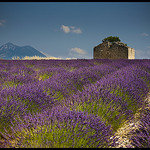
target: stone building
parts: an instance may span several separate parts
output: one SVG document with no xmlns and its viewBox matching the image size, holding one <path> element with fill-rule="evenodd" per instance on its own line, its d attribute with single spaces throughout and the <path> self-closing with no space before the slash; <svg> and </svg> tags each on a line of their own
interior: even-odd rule
<svg viewBox="0 0 150 150">
<path fill-rule="evenodd" d="M 105 42 L 107 41 L 104 42 L 100 44 L 95 47 L 94 46 L 93 54 L 93 58 L 96 59 L 135 59 L 135 52 L 134 48 L 133 48 L 126 46 L 127 45 L 121 42 Z"/>
</svg>

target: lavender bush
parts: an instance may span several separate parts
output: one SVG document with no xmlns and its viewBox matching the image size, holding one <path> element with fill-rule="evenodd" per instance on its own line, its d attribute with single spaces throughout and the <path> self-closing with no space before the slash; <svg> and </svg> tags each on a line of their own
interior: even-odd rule
<svg viewBox="0 0 150 150">
<path fill-rule="evenodd" d="M 136 148 L 149 148 L 150 146 L 150 110 L 148 109 L 146 110 L 144 110 L 142 114 L 142 117 L 140 121 L 140 125 L 138 129 L 134 130 L 129 133 L 131 135 L 130 138 L 132 145 Z"/>
<path fill-rule="evenodd" d="M 75 147 L 81 148 L 82 147 L 91 148 L 97 147 L 101 148 L 114 147 L 118 144 L 114 142 L 118 139 L 114 135 L 127 119 L 131 119 L 140 108 L 144 108 L 145 104 L 144 101 L 150 89 L 150 60 L 121 60 L 97 59 L 93 60 L 85 59 L 80 59 L 78 60 L 0 60 L 0 133 L 1 137 L 0 139 L 1 147 L 44 147 L 56 147 Z M 141 125 L 138 131 L 135 131 L 131 139 L 132 143 L 136 147 L 149 147 L 149 112 L 141 119 Z"/>
<path fill-rule="evenodd" d="M 114 138 L 109 138 L 113 135 L 112 130 L 109 126 L 105 126 L 105 123 L 102 122 L 100 118 L 93 115 L 88 115 L 83 112 L 70 111 L 68 108 L 57 106 L 58 107 L 54 107 L 51 111 L 45 111 L 41 113 L 35 114 L 34 116 L 30 114 L 24 116 L 24 120 L 23 120 L 16 126 L 18 127 L 13 129 L 14 133 L 18 138 L 18 139 L 15 146 L 18 147 L 28 147 L 34 148 L 32 147 L 57 148 L 70 147 L 76 148 L 87 147 L 100 147 L 105 147 L 114 146 L 115 144 L 116 139 Z M 11 143 L 8 143 L 10 146 L 11 148 Z"/>
</svg>

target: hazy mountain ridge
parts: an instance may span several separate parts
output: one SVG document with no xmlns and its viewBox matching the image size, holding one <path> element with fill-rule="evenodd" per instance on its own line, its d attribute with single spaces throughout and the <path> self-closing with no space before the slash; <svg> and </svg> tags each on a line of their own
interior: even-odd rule
<svg viewBox="0 0 150 150">
<path fill-rule="evenodd" d="M 18 46 L 13 44 L 9 42 L 5 44 L 0 47 L 0 58 L 5 59 L 12 59 L 13 57 L 17 57 L 22 58 L 26 56 L 34 57 L 33 56 L 45 57 L 47 56 L 43 54 L 34 48 L 30 46 Z"/>
</svg>

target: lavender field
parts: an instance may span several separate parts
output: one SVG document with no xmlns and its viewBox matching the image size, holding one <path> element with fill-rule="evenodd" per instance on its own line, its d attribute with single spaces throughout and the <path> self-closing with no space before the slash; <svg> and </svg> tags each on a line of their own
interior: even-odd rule
<svg viewBox="0 0 150 150">
<path fill-rule="evenodd" d="M 79 59 L 75 60 L 0 60 L 0 147 L 3 148 L 7 147 L 34 148 L 38 147 L 43 148 L 70 148 L 84 148 L 107 148 L 116 147 L 118 143 L 118 138 L 114 135 L 124 124 L 128 120 L 134 119 L 135 114 L 140 113 L 140 128 L 130 133 L 130 140 L 133 147 L 142 148 L 150 147 L 150 113 L 149 109 L 143 109 L 146 106 L 145 99 L 150 91 L 150 59 L 140 60 L 130 60 L 88 59 Z M 141 114 L 141 110 L 145 110 Z"/>
</svg>

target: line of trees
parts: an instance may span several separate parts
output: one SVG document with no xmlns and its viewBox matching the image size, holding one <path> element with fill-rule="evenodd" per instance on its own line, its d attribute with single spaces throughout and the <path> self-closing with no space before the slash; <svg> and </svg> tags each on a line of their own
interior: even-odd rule
<svg viewBox="0 0 150 150">
<path fill-rule="evenodd" d="M 122 41 L 118 38 L 120 37 L 115 36 L 110 36 L 108 37 L 103 39 L 102 42 L 119 42 Z"/>
</svg>

